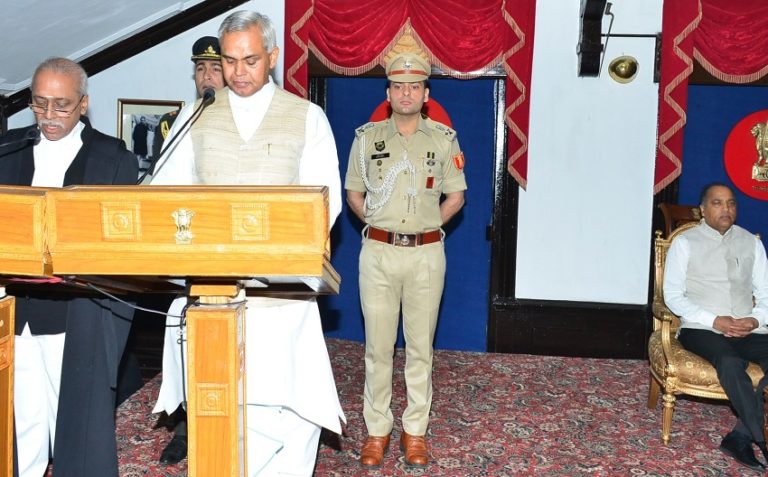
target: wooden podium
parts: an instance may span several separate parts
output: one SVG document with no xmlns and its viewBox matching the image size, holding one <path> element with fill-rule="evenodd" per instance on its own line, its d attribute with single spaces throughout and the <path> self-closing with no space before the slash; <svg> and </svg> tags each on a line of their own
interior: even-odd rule
<svg viewBox="0 0 768 477">
<path fill-rule="evenodd" d="M 229 303 L 245 287 L 249 293 L 269 296 L 338 294 L 340 279 L 330 263 L 328 193 L 326 187 L 298 186 L 77 186 L 58 190 L 24 187 L 0 187 L 0 270 L 0 285 L 19 278 L 64 278 L 69 286 L 98 287 L 112 293 L 173 291 L 180 278 L 191 284 L 189 294 L 204 306 L 192 307 L 187 311 L 188 363 L 189 476 L 246 476 L 245 407 L 245 304 Z M 12 447 L 14 299 L 9 296 L 0 300 L 0 477 L 12 476 Z"/>
</svg>

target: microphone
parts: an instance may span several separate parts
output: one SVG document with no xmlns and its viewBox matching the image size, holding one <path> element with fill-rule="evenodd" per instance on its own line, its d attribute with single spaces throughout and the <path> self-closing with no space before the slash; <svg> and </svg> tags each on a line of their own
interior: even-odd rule
<svg viewBox="0 0 768 477">
<path fill-rule="evenodd" d="M 164 157 L 167 151 L 171 150 L 171 147 L 175 142 L 179 138 L 185 135 L 188 124 L 191 128 L 191 123 L 198 118 L 202 113 L 203 109 L 215 101 L 215 90 L 212 88 L 206 88 L 204 92 L 200 103 L 190 116 L 179 129 L 175 135 L 165 142 L 158 156 L 152 160 L 147 169 L 139 178 L 135 185 L 140 185 L 146 177 L 154 168 L 156 164 L 160 164 L 155 173 L 163 167 L 167 161 L 160 163 L 160 159 Z"/>
<path fill-rule="evenodd" d="M 30 141 L 33 146 L 39 144 L 41 137 L 41 132 L 38 127 L 34 127 L 27 130 L 23 136 L 19 138 L 8 140 L 0 144 L 0 148 L 7 148 L 13 146 L 17 146 L 20 144 L 24 144 L 20 147 L 18 147 L 7 152 L 3 153 L 3 155 L 18 151 L 19 150 L 29 146 Z"/>
<path fill-rule="evenodd" d="M 202 99 L 202 103 L 206 105 L 206 106 L 214 102 L 215 101 L 215 97 L 216 91 L 212 88 L 206 88 L 203 93 Z"/>
</svg>

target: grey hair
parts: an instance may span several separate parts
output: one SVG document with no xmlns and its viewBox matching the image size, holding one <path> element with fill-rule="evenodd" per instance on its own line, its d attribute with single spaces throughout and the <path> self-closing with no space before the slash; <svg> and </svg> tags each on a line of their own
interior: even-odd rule
<svg viewBox="0 0 768 477">
<path fill-rule="evenodd" d="M 219 35 L 220 41 L 225 33 L 246 31 L 252 27 L 257 26 L 260 30 L 262 34 L 262 41 L 264 48 L 267 52 L 271 52 L 277 45 L 275 29 L 273 24 L 269 17 L 254 11 L 241 10 L 234 12 L 225 18 L 219 29 Z"/>
<path fill-rule="evenodd" d="M 50 57 L 41 63 L 35 70 L 32 80 L 32 87 L 34 88 L 35 82 L 39 74 L 45 71 L 49 71 L 74 77 L 77 79 L 79 86 L 79 93 L 83 96 L 87 96 L 88 80 L 88 75 L 80 64 L 69 59 L 61 57 Z"/>
</svg>

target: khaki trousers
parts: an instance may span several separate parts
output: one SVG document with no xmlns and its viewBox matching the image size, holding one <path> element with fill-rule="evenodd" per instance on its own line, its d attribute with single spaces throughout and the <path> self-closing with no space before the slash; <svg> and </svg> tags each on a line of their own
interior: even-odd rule
<svg viewBox="0 0 768 477">
<path fill-rule="evenodd" d="M 363 413 L 369 435 L 384 436 L 392 431 L 394 419 L 391 410 L 393 361 L 400 311 L 402 304 L 403 327 L 406 345 L 405 381 L 407 389 L 407 406 L 401 419 L 404 431 L 413 435 L 424 435 L 427 429 L 432 398 L 432 378 L 433 342 L 443 288 L 446 263 L 443 242 L 414 247 L 400 247 L 364 238 L 359 261 L 359 278 L 361 305 L 364 316 L 366 341 L 365 360 L 366 372 Z"/>
</svg>

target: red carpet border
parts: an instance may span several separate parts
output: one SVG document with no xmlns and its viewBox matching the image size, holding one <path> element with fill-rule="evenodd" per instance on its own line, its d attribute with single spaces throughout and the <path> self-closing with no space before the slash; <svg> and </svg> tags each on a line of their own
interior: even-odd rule
<svg viewBox="0 0 768 477">
<path fill-rule="evenodd" d="M 361 343 L 329 339 L 328 344 L 340 397 L 348 422 L 341 437 L 324 431 L 316 466 L 315 477 L 354 476 L 540 476 L 597 477 L 620 476 L 646 477 L 657 476 L 679 477 L 761 475 L 741 467 L 717 449 L 721 438 L 736 422 L 728 405 L 708 401 L 678 400 L 668 447 L 661 443 L 661 402 L 655 410 L 647 410 L 648 372 L 645 360 L 611 360 L 442 351 L 435 352 L 433 381 L 434 391 L 431 422 L 428 432 L 432 461 L 426 469 L 407 469 L 395 439 L 381 467 L 375 470 L 362 469 L 358 464 L 359 450 L 366 433 L 362 416 L 363 366 L 364 347 Z M 118 409 L 118 445 L 121 477 L 173 477 L 186 475 L 186 460 L 175 466 L 160 465 L 156 460 L 172 434 L 150 413 L 159 389 L 158 376 Z M 403 375 L 404 353 L 398 349 L 395 358 L 395 386 L 392 406 L 396 421 L 393 438 L 398 439 L 401 431 L 399 419 L 406 404 Z"/>
</svg>

